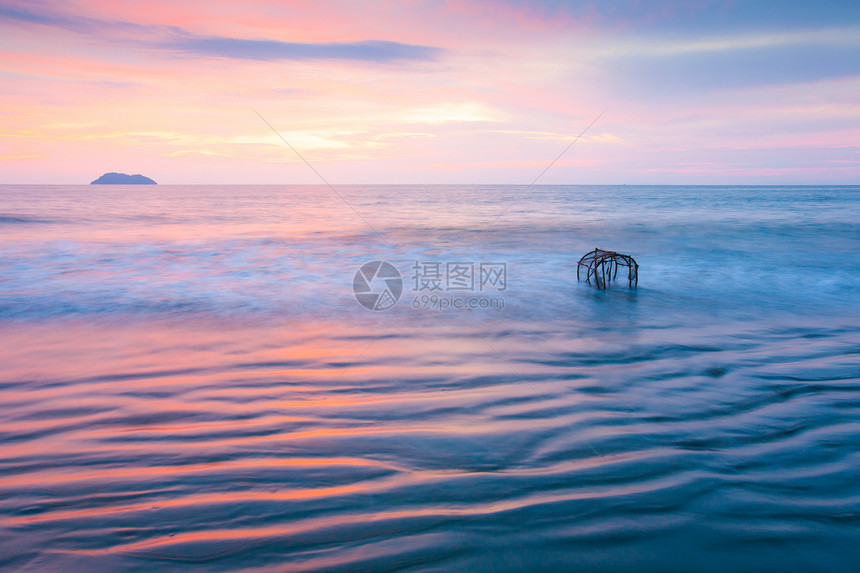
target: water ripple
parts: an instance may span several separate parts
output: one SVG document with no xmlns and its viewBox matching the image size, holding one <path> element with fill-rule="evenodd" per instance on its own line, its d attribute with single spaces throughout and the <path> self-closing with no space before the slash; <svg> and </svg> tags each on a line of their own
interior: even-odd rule
<svg viewBox="0 0 860 573">
<path fill-rule="evenodd" d="M 665 334 L 650 343 L 583 338 L 576 330 L 544 333 L 541 352 L 535 352 L 529 329 L 482 333 L 510 357 L 520 375 L 500 364 L 490 346 L 425 356 L 440 332 L 391 333 L 400 350 L 367 349 L 362 334 L 343 335 L 336 344 L 294 329 L 233 327 L 231 338 L 154 326 L 123 328 L 121 342 L 79 323 L 65 326 L 81 342 L 79 351 L 102 359 L 65 377 L 33 375 L 7 351 L 12 377 L 3 381 L 5 407 L 0 422 L 0 487 L 1 527 L 23 543 L 0 542 L 0 551 L 15 568 L 98 566 L 110 569 L 144 569 L 156 565 L 210 568 L 274 567 L 288 559 L 290 570 L 460 569 L 496 546 L 503 571 L 528 566 L 536 553 L 547 563 L 588 563 L 587 552 L 635 547 L 659 552 L 683 533 L 699 556 L 735 545 L 781 549 L 860 522 L 860 489 L 854 477 L 860 461 L 856 354 L 843 352 L 857 332 L 847 328 L 769 332 L 717 344 L 712 333 L 691 341 L 687 334 Z M 493 538 L 518 539 L 519 558 L 494 543 Z M 260 342 L 235 355 L 225 348 L 251 336 Z M 439 366 L 469 363 L 469 370 L 440 377 Z M 155 352 L 162 356 L 160 369 L 150 369 L 143 358 Z M 59 340 L 47 340 L 40 351 L 50 357 Z M 573 547 L 579 548 L 576 559 L 562 558 Z M 525 522 L 532 538 L 518 537 Z M 776 559 L 792 571 L 797 564 Z M 196 340 L 190 355 L 185 340 Z M 837 567 L 842 552 L 828 561 Z"/>
</svg>

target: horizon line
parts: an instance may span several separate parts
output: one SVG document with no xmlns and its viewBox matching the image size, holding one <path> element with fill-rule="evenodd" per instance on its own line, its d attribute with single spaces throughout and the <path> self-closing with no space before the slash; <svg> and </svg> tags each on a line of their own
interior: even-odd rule
<svg viewBox="0 0 860 573">
<path fill-rule="evenodd" d="M 538 183 L 530 186 L 537 187 L 560 186 L 603 186 L 670 187 L 692 186 L 699 187 L 845 187 L 860 187 L 860 182 L 856 183 Z M 137 187 L 172 186 L 215 186 L 219 187 L 238 186 L 309 186 L 326 187 L 326 183 L 195 183 L 120 184 L 65 183 L 16 183 L 0 182 L 0 186 L 72 186 L 99 187 L 114 186 Z M 463 185 L 472 186 L 503 186 L 514 187 L 529 186 L 529 183 L 496 183 L 492 182 L 484 183 L 467 182 L 447 183 L 377 183 L 356 182 L 354 183 L 337 183 L 333 185 L 348 186 L 455 186 Z"/>
</svg>

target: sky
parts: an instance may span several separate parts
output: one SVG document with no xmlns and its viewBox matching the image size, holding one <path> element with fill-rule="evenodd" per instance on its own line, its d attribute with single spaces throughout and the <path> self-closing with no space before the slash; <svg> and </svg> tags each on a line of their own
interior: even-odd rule
<svg viewBox="0 0 860 573">
<path fill-rule="evenodd" d="M 0 0 L 0 183 L 85 184 L 107 171 L 145 174 L 163 184 L 306 184 L 310 183 L 437 184 L 785 184 L 860 184 L 860 1 L 781 1 L 627 0 L 611 1 L 495 0 L 305 1 L 121 0 Z"/>
</svg>

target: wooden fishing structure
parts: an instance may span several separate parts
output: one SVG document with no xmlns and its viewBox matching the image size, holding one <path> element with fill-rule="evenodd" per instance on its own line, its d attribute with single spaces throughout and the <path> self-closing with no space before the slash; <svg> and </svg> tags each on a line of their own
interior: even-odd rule
<svg viewBox="0 0 860 573">
<path fill-rule="evenodd" d="M 580 280 L 580 270 L 585 268 L 586 274 L 585 280 L 588 284 L 592 284 L 592 279 L 596 288 L 603 289 L 607 288 L 609 282 L 617 277 L 619 267 L 627 267 L 628 283 L 630 287 L 638 286 L 638 264 L 631 256 L 611 251 L 596 248 L 579 259 L 577 267 L 577 279 Z"/>
</svg>

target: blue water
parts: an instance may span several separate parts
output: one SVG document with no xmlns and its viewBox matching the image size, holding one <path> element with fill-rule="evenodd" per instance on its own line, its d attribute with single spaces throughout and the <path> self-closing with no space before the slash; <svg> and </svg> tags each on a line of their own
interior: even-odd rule
<svg viewBox="0 0 860 573">
<path fill-rule="evenodd" d="M 13 570 L 520 571 L 724 571 L 852 571 L 860 558 L 860 187 L 412 186 L 13 186 L 0 186 L 0 562 Z M 641 266 L 638 289 L 619 279 L 603 292 L 576 280 L 576 261 L 595 246 L 631 254 Z M 458 289 L 416 290 L 415 264 L 502 265 L 506 283 Z M 394 307 L 373 312 L 359 305 L 353 293 L 355 273 L 367 261 L 389 261 L 402 275 L 403 292 Z M 477 308 L 452 308 L 456 300 Z"/>
</svg>

